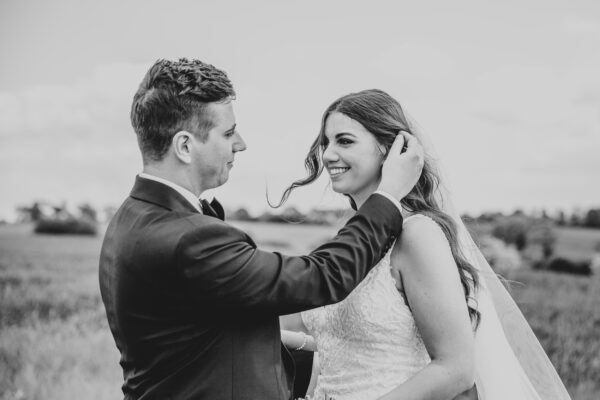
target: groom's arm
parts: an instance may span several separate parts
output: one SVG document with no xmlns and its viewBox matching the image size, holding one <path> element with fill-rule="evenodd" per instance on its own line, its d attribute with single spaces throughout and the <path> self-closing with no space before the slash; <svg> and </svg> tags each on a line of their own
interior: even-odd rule
<svg viewBox="0 0 600 400">
<path fill-rule="evenodd" d="M 205 221 L 183 237 L 178 248 L 180 255 L 180 270 L 192 291 L 192 295 L 200 301 L 232 309 L 246 310 L 253 309 L 275 314 L 288 314 L 340 301 L 345 298 L 383 256 L 402 231 L 402 217 L 398 206 L 381 194 L 373 194 L 332 240 L 322 245 L 308 255 L 295 257 L 259 250 L 244 232 L 213 218 L 208 225 Z"/>
</svg>

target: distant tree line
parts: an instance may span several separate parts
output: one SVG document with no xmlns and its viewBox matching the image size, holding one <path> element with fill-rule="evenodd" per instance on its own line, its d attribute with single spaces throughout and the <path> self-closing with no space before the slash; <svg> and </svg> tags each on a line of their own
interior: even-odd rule
<svg viewBox="0 0 600 400">
<path fill-rule="evenodd" d="M 485 212 L 476 217 L 466 215 L 462 216 L 469 226 L 481 224 L 494 227 L 488 233 L 521 251 L 529 244 L 540 246 L 545 259 L 549 259 L 553 254 L 554 243 L 556 239 L 552 228 L 556 226 L 582 227 L 600 229 L 600 207 L 587 210 L 574 212 L 568 215 L 562 210 L 551 215 L 544 210 L 528 213 L 518 210 L 508 214 L 497 212 Z M 115 207 L 105 207 L 99 210 L 87 203 L 81 204 L 74 209 L 70 208 L 65 204 L 54 204 L 42 202 L 34 202 L 30 205 L 17 207 L 18 218 L 19 222 L 33 222 L 37 233 L 63 233 L 96 234 L 98 224 L 110 220 L 116 211 Z M 352 213 L 350 209 L 313 209 L 304 213 L 294 207 L 289 207 L 279 211 L 266 211 L 259 215 L 252 215 L 245 207 L 227 211 L 227 219 L 258 222 L 324 225 L 338 225 L 345 219 L 349 218 Z"/>
<path fill-rule="evenodd" d="M 499 218 L 508 216 L 521 217 L 526 217 L 551 221 L 555 223 L 558 226 L 582 227 L 589 228 L 600 229 L 600 208 L 593 208 L 583 211 L 581 210 L 577 210 L 569 214 L 562 210 L 559 211 L 553 214 L 548 213 L 545 209 L 537 212 L 527 213 L 521 210 L 516 210 L 511 214 L 507 215 L 499 212 L 487 212 L 483 213 L 477 217 L 465 216 L 468 219 L 480 222 L 494 222 Z"/>
<path fill-rule="evenodd" d="M 70 210 L 64 203 L 60 205 L 54 205 L 47 203 L 35 202 L 28 206 L 19 206 L 17 210 L 20 222 L 30 222 L 34 223 L 34 232 L 41 234 L 67 234 L 90 235 L 96 235 L 98 230 L 98 214 L 95 208 L 86 203 L 79 205 L 76 210 Z"/>
<path fill-rule="evenodd" d="M 30 205 L 17 207 L 18 222 L 33 222 L 37 233 L 82 233 L 95 234 L 98 223 L 109 221 L 116 211 L 116 207 L 104 207 L 101 211 L 86 203 L 80 205 L 75 209 L 71 209 L 64 203 L 59 205 L 42 202 L 34 202 Z M 254 216 L 244 207 L 233 210 L 226 210 L 227 219 L 243 221 L 278 223 L 286 223 L 320 225 L 328 225 L 339 224 L 342 219 L 351 215 L 350 211 L 342 209 L 314 209 L 304 213 L 293 207 L 289 207 L 277 212 L 266 211 L 259 215 Z"/>
<path fill-rule="evenodd" d="M 318 225 L 330 225 L 339 224 L 342 219 L 350 216 L 349 210 L 339 209 L 313 209 L 306 213 L 300 211 L 294 207 L 289 207 L 278 213 L 266 211 L 257 216 L 252 216 L 246 208 L 240 208 L 231 212 L 227 213 L 227 218 L 232 220 L 258 222 L 282 223 L 286 223 Z"/>
</svg>

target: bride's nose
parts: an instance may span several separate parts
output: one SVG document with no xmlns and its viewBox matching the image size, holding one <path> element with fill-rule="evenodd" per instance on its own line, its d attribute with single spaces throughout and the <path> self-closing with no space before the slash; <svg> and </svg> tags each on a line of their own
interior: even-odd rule
<svg viewBox="0 0 600 400">
<path fill-rule="evenodd" d="M 324 163 L 328 163 L 337 161 L 339 160 L 339 156 L 332 147 L 333 147 L 330 143 L 324 150 L 323 155 L 323 159 Z"/>
</svg>

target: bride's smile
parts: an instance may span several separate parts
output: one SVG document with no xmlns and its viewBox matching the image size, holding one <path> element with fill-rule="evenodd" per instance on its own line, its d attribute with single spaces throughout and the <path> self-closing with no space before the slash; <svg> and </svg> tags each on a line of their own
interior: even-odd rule
<svg viewBox="0 0 600 400">
<path fill-rule="evenodd" d="M 328 168 L 330 175 L 330 177 L 333 179 L 339 177 L 339 175 L 340 175 L 346 172 L 351 168 L 348 167 L 330 167 Z"/>
</svg>

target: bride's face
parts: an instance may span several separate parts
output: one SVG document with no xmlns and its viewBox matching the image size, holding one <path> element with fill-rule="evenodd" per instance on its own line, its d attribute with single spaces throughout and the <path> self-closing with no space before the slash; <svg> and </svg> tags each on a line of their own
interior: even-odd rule
<svg viewBox="0 0 600 400">
<path fill-rule="evenodd" d="M 337 192 L 352 195 L 356 201 L 356 196 L 367 196 L 376 190 L 380 180 L 382 163 L 384 158 L 385 148 L 377 142 L 374 136 L 360 123 L 339 112 L 332 112 L 327 119 L 325 126 L 325 143 L 323 157 L 323 163 L 330 175 L 333 190 Z"/>
</svg>

